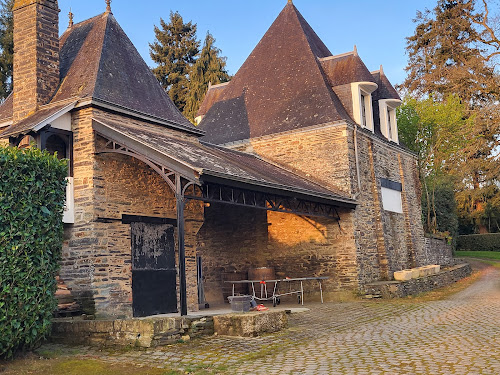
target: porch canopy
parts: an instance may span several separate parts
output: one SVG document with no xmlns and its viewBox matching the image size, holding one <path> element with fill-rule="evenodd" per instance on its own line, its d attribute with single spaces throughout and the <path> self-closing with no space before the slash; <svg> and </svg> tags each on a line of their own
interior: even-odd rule
<svg viewBox="0 0 500 375">
<path fill-rule="evenodd" d="M 175 134 L 160 126 L 148 124 L 130 119 L 125 121 L 106 117 L 94 116 L 93 121 L 93 130 L 107 141 L 105 146 L 98 149 L 96 153 L 116 153 L 128 155 L 144 162 L 161 175 L 176 195 L 177 203 L 177 214 L 180 279 L 181 316 L 187 314 L 184 238 L 184 205 L 186 200 L 192 199 L 207 202 L 215 202 L 308 216 L 320 216 L 338 220 L 337 207 L 355 208 L 356 202 L 350 198 L 304 178 L 292 172 L 253 155 L 202 142 L 197 139 Z"/>
</svg>

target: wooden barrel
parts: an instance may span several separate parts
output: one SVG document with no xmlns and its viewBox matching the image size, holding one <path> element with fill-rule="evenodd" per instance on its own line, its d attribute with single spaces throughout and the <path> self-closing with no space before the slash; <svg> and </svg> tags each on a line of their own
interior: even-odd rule
<svg viewBox="0 0 500 375">
<path fill-rule="evenodd" d="M 232 281 L 247 280 L 247 272 L 223 272 L 222 275 L 223 284 L 222 289 L 224 302 L 229 303 L 227 297 L 232 295 L 232 290 L 233 284 L 224 282 L 227 281 Z M 235 295 L 248 295 L 248 284 L 234 284 L 235 290 Z"/>
<path fill-rule="evenodd" d="M 250 268 L 248 272 L 248 276 L 249 280 L 272 280 L 276 278 L 274 268 L 270 267 L 260 267 L 258 268 Z"/>
</svg>

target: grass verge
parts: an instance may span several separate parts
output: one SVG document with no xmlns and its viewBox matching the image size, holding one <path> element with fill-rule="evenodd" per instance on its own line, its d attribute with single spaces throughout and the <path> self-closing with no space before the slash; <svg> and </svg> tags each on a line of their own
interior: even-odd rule
<svg viewBox="0 0 500 375">
<path fill-rule="evenodd" d="M 458 257 L 466 257 L 483 259 L 487 259 L 496 260 L 500 261 L 500 252 L 488 251 L 455 251 L 455 256 Z"/>
</svg>

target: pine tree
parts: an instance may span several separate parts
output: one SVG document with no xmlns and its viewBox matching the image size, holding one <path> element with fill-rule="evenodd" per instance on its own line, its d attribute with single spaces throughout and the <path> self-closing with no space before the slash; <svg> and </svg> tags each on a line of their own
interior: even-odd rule
<svg viewBox="0 0 500 375">
<path fill-rule="evenodd" d="M 473 20 L 472 13 L 478 20 L 474 0 L 439 0 L 434 10 L 417 13 L 415 34 L 407 39 L 407 51 L 409 55 L 409 63 L 406 69 L 408 76 L 400 88 L 410 96 L 421 99 L 431 97 L 442 102 L 451 94 L 457 95 L 466 107 L 465 117 L 474 121 L 474 130 L 471 136 L 472 141 L 462 150 L 460 158 L 447 162 L 449 174 L 453 174 L 457 182 L 456 191 L 459 213 L 463 220 L 472 220 L 481 233 L 487 231 L 483 218 L 486 205 L 492 202 L 498 202 L 500 171 L 500 164 L 497 159 L 500 142 L 500 115 L 497 104 L 500 99 L 499 78 L 495 71 L 491 51 L 484 42 L 484 33 Z"/>
<path fill-rule="evenodd" d="M 484 56 L 485 48 L 477 47 L 481 40 L 481 34 L 475 29 L 468 15 L 474 10 L 474 1 L 468 0 L 439 0 L 433 11 L 419 12 L 415 21 L 417 25 L 414 35 L 407 38 L 407 51 L 409 55 L 409 63 L 405 70 L 409 73 L 401 87 L 414 97 L 424 97 L 431 94 L 437 99 L 443 99 L 450 95 L 457 95 L 471 108 L 477 108 L 497 98 L 499 93 L 497 77 L 492 64 L 488 64 Z"/>
<path fill-rule="evenodd" d="M 13 10 L 14 0 L 1 0 L 0 3 L 0 99 L 4 99 L 9 95 L 12 90 L 13 55 L 14 51 L 13 40 Z"/>
<path fill-rule="evenodd" d="M 152 59 L 158 66 L 152 70 L 160 82 L 178 108 L 183 111 L 187 100 L 189 79 L 188 78 L 190 68 L 195 62 L 195 58 L 199 51 L 199 41 L 196 40 L 196 34 L 197 26 L 191 22 L 184 23 L 182 16 L 177 12 L 171 12 L 169 23 L 167 23 L 162 19 L 160 19 L 160 28 L 155 25 L 154 29 L 156 40 L 154 43 L 150 43 L 150 55 Z"/>
<path fill-rule="evenodd" d="M 221 50 L 214 46 L 215 41 L 214 37 L 208 32 L 207 33 L 202 50 L 196 62 L 193 66 L 190 73 L 189 93 L 186 105 L 184 110 L 184 114 L 188 119 L 194 123 L 195 117 L 201 103 L 202 102 L 210 84 L 217 84 L 227 82 L 230 78 L 225 68 L 226 64 L 226 58 L 220 56 Z"/>
</svg>

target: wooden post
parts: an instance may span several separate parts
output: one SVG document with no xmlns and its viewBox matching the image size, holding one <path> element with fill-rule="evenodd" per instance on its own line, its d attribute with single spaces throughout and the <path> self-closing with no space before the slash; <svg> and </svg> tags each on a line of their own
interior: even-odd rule
<svg viewBox="0 0 500 375">
<path fill-rule="evenodd" d="M 184 207 L 185 201 L 183 196 L 182 191 L 181 179 L 179 175 L 176 175 L 176 188 L 177 214 L 178 236 L 179 260 L 179 270 L 180 298 L 180 302 L 181 316 L 187 315 L 187 296 L 186 275 L 185 252 L 185 248 L 184 239 L 185 235 L 184 224 Z"/>
</svg>

